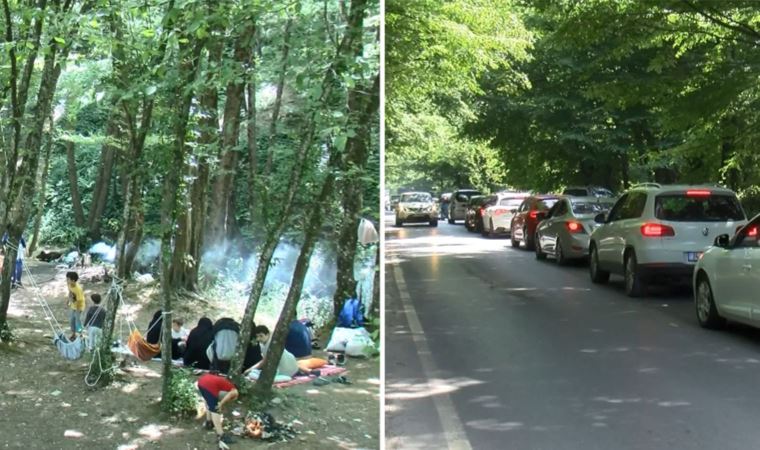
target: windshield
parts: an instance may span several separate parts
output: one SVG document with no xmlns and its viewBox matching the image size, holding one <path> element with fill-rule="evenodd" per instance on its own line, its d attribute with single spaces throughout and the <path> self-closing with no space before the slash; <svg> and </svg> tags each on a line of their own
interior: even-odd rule
<svg viewBox="0 0 760 450">
<path fill-rule="evenodd" d="M 745 215 L 736 197 L 732 195 L 687 196 L 686 194 L 674 194 L 672 195 L 661 195 L 656 198 L 655 207 L 655 215 L 658 219 L 670 221 L 693 222 L 719 222 L 745 220 Z"/>
<path fill-rule="evenodd" d="M 587 196 L 588 194 L 588 190 L 584 188 L 568 188 L 563 191 L 563 195 L 576 196 Z"/>
<path fill-rule="evenodd" d="M 537 210 L 541 211 L 545 211 L 551 208 L 558 200 L 559 199 L 554 198 L 550 198 L 548 199 L 541 199 L 537 202 L 536 207 Z"/>
<path fill-rule="evenodd" d="M 504 198 L 506 199 L 502 199 L 499 203 L 500 206 L 504 206 L 512 209 L 517 208 L 521 205 L 524 200 L 523 198 Z"/>
<path fill-rule="evenodd" d="M 427 193 L 408 193 L 401 195 L 400 202 L 408 203 L 409 202 L 432 202 L 432 196 Z"/>
<path fill-rule="evenodd" d="M 577 215 L 588 214 L 597 214 L 608 211 L 612 207 L 613 203 L 609 202 L 592 203 L 588 202 L 573 202 L 572 205 L 573 209 L 573 213 Z"/>
</svg>

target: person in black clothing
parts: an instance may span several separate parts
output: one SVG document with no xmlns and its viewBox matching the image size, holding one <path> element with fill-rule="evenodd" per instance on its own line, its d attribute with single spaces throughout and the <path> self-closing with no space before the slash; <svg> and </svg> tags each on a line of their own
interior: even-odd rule
<svg viewBox="0 0 760 450">
<path fill-rule="evenodd" d="M 163 316 L 162 315 L 162 310 L 159 309 L 154 315 L 149 324 L 145 339 L 147 343 L 154 344 L 159 344 L 161 333 Z"/>
<path fill-rule="evenodd" d="M 213 340 L 213 322 L 208 318 L 203 316 L 199 321 L 196 327 L 190 331 L 187 340 L 187 345 L 183 357 L 183 362 L 185 366 L 208 370 L 210 367 L 210 362 L 206 354 L 206 350 Z"/>
<path fill-rule="evenodd" d="M 243 366 L 244 371 L 256 364 L 263 359 L 260 346 L 254 335 L 249 343 L 247 348 Z M 255 330 L 257 324 L 253 323 L 251 329 Z"/>
</svg>

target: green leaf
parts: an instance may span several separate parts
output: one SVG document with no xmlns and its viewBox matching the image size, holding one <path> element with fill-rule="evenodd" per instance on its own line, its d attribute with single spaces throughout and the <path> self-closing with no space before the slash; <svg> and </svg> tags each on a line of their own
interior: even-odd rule
<svg viewBox="0 0 760 450">
<path fill-rule="evenodd" d="M 65 40 L 62 38 L 57 36 L 53 38 L 55 42 L 61 45 L 65 45 Z"/>
<path fill-rule="evenodd" d="M 146 88 L 146 95 L 150 96 L 156 93 L 157 89 L 158 88 L 154 85 L 151 85 Z"/>
</svg>

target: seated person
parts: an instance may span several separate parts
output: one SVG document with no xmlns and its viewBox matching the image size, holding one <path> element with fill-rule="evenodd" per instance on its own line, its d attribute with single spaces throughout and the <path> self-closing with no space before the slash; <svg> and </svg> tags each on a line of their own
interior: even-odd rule
<svg viewBox="0 0 760 450">
<path fill-rule="evenodd" d="M 311 357 L 312 351 L 312 342 L 311 333 L 308 327 L 300 320 L 293 320 L 290 324 L 288 334 L 286 339 L 285 348 L 298 359 L 307 358 Z"/>
<path fill-rule="evenodd" d="M 181 359 L 186 347 L 186 343 L 189 333 L 187 329 L 183 327 L 184 322 L 183 319 L 178 317 L 172 320 L 172 359 Z"/>
<path fill-rule="evenodd" d="M 253 322 L 252 327 L 254 336 L 251 340 L 247 348 L 243 365 L 243 370 L 244 372 L 256 364 L 260 362 L 263 358 L 261 348 L 258 342 L 255 338 L 255 332 L 256 326 Z"/>
<path fill-rule="evenodd" d="M 199 321 L 196 327 L 191 330 L 187 338 L 185 350 L 183 356 L 183 362 L 185 366 L 206 370 L 210 369 L 210 362 L 206 354 L 206 350 L 213 340 L 213 322 L 208 318 L 203 316 Z"/>
<path fill-rule="evenodd" d="M 105 308 L 101 304 L 102 300 L 100 294 L 94 293 L 91 298 L 93 305 L 88 308 L 86 312 L 85 322 L 87 337 L 87 349 L 91 351 L 98 346 L 99 342 L 102 337 L 102 330 L 105 319 Z"/>
<path fill-rule="evenodd" d="M 145 339 L 146 342 L 152 344 L 160 344 L 160 339 L 163 320 L 162 310 L 159 309 L 154 315 L 149 324 Z"/>
<path fill-rule="evenodd" d="M 260 345 L 263 357 L 263 359 L 246 370 L 243 373 L 251 379 L 258 379 L 262 368 L 266 361 L 270 337 L 270 331 L 266 326 L 260 325 L 255 327 L 254 332 L 255 338 Z M 283 353 L 278 365 L 277 371 L 277 375 L 290 378 L 296 375 L 299 371 L 299 367 L 296 358 L 289 352 L 283 348 Z"/>
</svg>

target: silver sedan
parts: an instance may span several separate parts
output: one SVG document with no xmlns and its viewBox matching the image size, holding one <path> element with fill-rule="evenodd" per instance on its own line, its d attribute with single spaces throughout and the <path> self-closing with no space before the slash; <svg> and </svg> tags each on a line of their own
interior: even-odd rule
<svg viewBox="0 0 760 450">
<path fill-rule="evenodd" d="M 717 328 L 729 319 L 755 327 L 760 327 L 760 298 L 757 293 L 760 286 L 760 240 L 758 239 L 760 226 L 760 215 L 753 218 L 748 224 L 742 227 L 731 238 L 727 233 L 717 236 L 713 245 L 706 250 L 696 264 L 693 279 L 696 313 L 699 324 L 706 328 Z"/>
<path fill-rule="evenodd" d="M 554 257 L 558 264 L 562 265 L 571 259 L 587 258 L 590 234 L 597 225 L 594 221 L 595 215 L 606 212 L 613 206 L 613 199 L 609 198 L 563 196 L 547 213 L 536 229 L 535 248 L 537 259 L 545 259 L 547 255 Z"/>
</svg>

